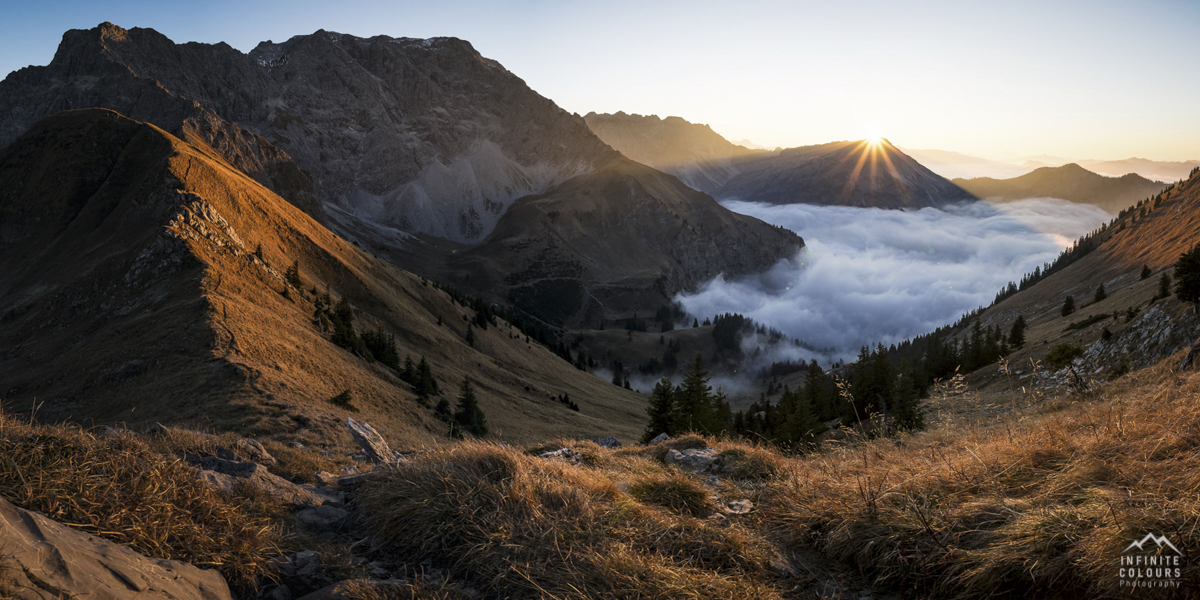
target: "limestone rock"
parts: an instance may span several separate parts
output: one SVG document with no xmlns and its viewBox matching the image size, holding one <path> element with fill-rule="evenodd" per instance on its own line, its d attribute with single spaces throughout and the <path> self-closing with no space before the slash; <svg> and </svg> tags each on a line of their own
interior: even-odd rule
<svg viewBox="0 0 1200 600">
<path fill-rule="evenodd" d="M 706 473 L 718 470 L 720 466 L 718 462 L 721 451 L 713 448 L 704 448 L 706 449 L 669 450 L 665 458 L 666 464 L 676 466 L 684 470 L 699 473 Z"/>
<path fill-rule="evenodd" d="M 653 438 L 649 443 L 650 445 L 657 444 L 662 442 L 671 440 L 673 438 L 664 432 Z"/>
<path fill-rule="evenodd" d="M 301 487 L 289 481 L 271 473 L 263 466 L 251 461 L 232 461 L 214 457 L 205 457 L 198 460 L 202 481 L 211 487 L 223 493 L 231 495 L 235 493 L 239 484 L 250 485 L 285 503 L 300 506 L 319 506 L 331 502 L 331 498 Z"/>
<path fill-rule="evenodd" d="M 227 584 L 219 573 L 176 561 L 149 558 L 131 549 L 64 526 L 38 513 L 21 509 L 0 497 L 0 536 L 9 565 L 14 567 L 6 574 L 15 578 L 15 596 L 22 600 L 45 600 L 61 598 L 87 598 L 91 600 L 126 600 L 132 598 L 151 600 L 229 600 L 231 596 Z"/>
<path fill-rule="evenodd" d="M 598 445 L 607 449 L 612 449 L 621 448 L 622 444 L 613 436 L 608 436 L 592 440 Z"/>
<path fill-rule="evenodd" d="M 569 448 L 563 448 L 553 451 L 548 451 L 537 456 L 540 458 L 551 460 L 561 460 L 573 464 L 579 463 L 583 457 L 579 452 Z"/>
<path fill-rule="evenodd" d="M 373 462 L 379 463 L 388 462 L 394 460 L 394 456 L 387 443 L 375 429 L 365 422 L 360 423 L 351 418 L 347 418 L 346 425 L 355 441 Z"/>
<path fill-rule="evenodd" d="M 243 438 L 234 443 L 234 451 L 249 460 L 265 465 L 271 465 L 276 464 L 277 460 L 269 453 L 261 443 L 253 439 Z"/>
</svg>

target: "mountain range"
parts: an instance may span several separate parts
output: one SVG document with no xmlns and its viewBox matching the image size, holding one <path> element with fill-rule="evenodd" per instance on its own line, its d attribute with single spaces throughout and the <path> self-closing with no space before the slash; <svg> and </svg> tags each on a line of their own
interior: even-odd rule
<svg viewBox="0 0 1200 600">
<path fill-rule="evenodd" d="M 1106 177 L 1092 172 L 1077 164 L 1071 163 L 1060 167 L 1042 167 L 1022 176 L 1001 180 L 989 178 L 955 179 L 955 184 L 979 197 L 1007 201 L 1027 198 L 1050 197 L 1096 205 L 1111 213 L 1117 213 L 1135 203 L 1159 192 L 1164 188 L 1163 184 L 1131 173 L 1118 177 Z"/>
<path fill-rule="evenodd" d="M 886 140 L 873 144 L 866 142 L 839 142 L 771 151 L 754 150 L 730 143 L 706 125 L 691 123 L 681 118 L 633 115 L 619 112 L 614 114 L 590 113 L 583 118 L 601 139 L 630 158 L 677 176 L 684 182 L 719 199 L 736 198 L 746 201 L 775 204 L 804 203 L 895 209 L 933 207 L 976 199 L 906 155 Z"/>
<path fill-rule="evenodd" d="M 100 108 L 61 112 L 38 123 L 0 153 L 0 349 L 0 390 L 8 407 L 35 408 L 42 419 L 84 422 L 168 422 L 265 434 L 286 434 L 317 443 L 346 436 L 341 423 L 351 411 L 391 436 L 417 446 L 444 438 L 446 429 L 429 401 L 394 368 L 337 338 L 330 310 L 344 301 L 361 336 L 378 330 L 395 343 L 398 360 L 427 361 L 443 395 L 451 398 L 469 376 L 494 429 L 513 440 L 542 440 L 548 431 L 636 437 L 644 403 L 638 395 L 577 369 L 502 319 L 487 320 L 446 291 L 347 242 L 233 166 L 209 146 L 194 146 L 160 129 Z M 570 410 L 558 397 L 578 398 L 579 410 Z M 294 266 L 299 285 L 288 280 Z"/>
<path fill-rule="evenodd" d="M 264 42 L 246 55 L 225 44 L 176 44 L 156 31 L 105 24 L 92 29 L 68 31 L 49 66 L 23 68 L 0 82 L 0 145 L 8 144 L 39 120 L 62 109 L 100 106 L 159 127 L 196 146 L 205 146 L 346 238 L 417 273 L 462 287 L 496 301 L 536 309 L 544 275 L 538 264 L 560 265 L 553 278 L 579 291 L 575 310 L 554 307 L 554 323 L 580 323 L 586 318 L 628 316 L 649 298 L 664 303 L 675 293 L 719 274 L 737 275 L 757 272 L 796 253 L 804 242 L 792 233 L 730 212 L 660 172 L 638 171 L 637 179 L 658 192 L 639 195 L 626 181 L 633 166 L 589 131 L 582 118 L 563 111 L 496 62 L 483 57 L 464 41 L 452 38 L 421 40 L 380 36 L 367 39 L 323 31 L 278 43 Z M 580 210 L 533 209 L 516 205 L 534 199 L 544 208 L 562 184 L 581 191 L 581 180 L 594 197 L 600 189 L 617 196 L 599 201 L 638 206 L 629 218 L 609 219 L 582 244 L 573 238 Z M 726 233 L 744 252 L 706 253 L 700 223 L 738 223 Z M 496 268 L 516 269 L 495 274 L 504 286 L 485 286 L 469 278 L 474 262 L 459 260 L 472 247 Z M 682 224 L 665 242 L 627 244 L 668 217 Z M 612 272 L 637 274 L 614 278 Z"/>
</svg>

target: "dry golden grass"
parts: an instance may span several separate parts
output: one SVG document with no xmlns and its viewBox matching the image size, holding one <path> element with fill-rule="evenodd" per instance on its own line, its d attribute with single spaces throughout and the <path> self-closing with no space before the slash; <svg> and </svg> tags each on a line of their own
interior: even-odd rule
<svg viewBox="0 0 1200 600">
<path fill-rule="evenodd" d="M 1125 377 L 1095 396 L 1059 404 L 1057 409 L 984 427 L 933 430 L 897 446 L 892 440 L 879 440 L 792 461 L 789 475 L 769 485 L 763 519 L 771 534 L 795 547 L 811 549 L 856 566 L 876 585 L 924 596 L 963 598 L 1007 594 L 1043 597 L 1114 597 L 1130 591 L 1120 589 L 1118 557 L 1126 545 L 1150 532 L 1165 534 L 1182 550 L 1200 545 L 1200 403 L 1200 374 L 1174 374 L 1172 360 Z M 1182 569 L 1182 589 L 1200 586 L 1200 568 L 1193 564 Z"/>
<path fill-rule="evenodd" d="M 294 481 L 309 483 L 316 483 L 315 474 L 320 471 L 336 474 L 343 468 L 352 464 L 359 468 L 366 469 L 365 465 L 359 465 L 339 454 L 326 455 L 307 449 L 298 449 L 274 440 L 263 441 L 264 446 L 271 455 L 277 459 L 277 464 L 272 466 L 272 472 Z"/>
<path fill-rule="evenodd" d="M 600 455 L 596 466 L 570 464 L 536 458 L 509 448 L 472 442 L 426 454 L 386 477 L 368 483 L 359 498 L 374 535 L 401 559 L 428 558 L 447 568 L 453 576 L 497 597 L 578 598 L 779 598 L 767 569 L 770 547 L 741 526 L 719 527 L 675 511 L 658 508 L 620 491 L 616 483 L 630 477 L 660 478 L 671 470 L 649 464 L 652 459 L 629 452 L 580 447 Z M 677 504 L 658 491 L 655 504 Z M 697 487 L 684 484 L 684 494 L 693 495 Z"/>
<path fill-rule="evenodd" d="M 187 561 L 204 568 L 216 568 L 235 586 L 249 586 L 257 576 L 268 574 L 267 558 L 277 553 L 278 534 L 262 514 L 263 501 L 227 498 L 201 484 L 194 470 L 179 461 L 164 458 L 140 439 L 127 434 L 96 437 L 76 427 L 31 425 L 0 413 L 0 494 L 19 506 L 42 513 L 59 522 L 133 548 L 149 556 Z"/>
<path fill-rule="evenodd" d="M 374 583 L 367 581 L 353 581 L 346 584 L 345 597 L 349 600 L 470 600 L 470 596 L 450 586 L 425 583 L 417 581 L 407 584 Z"/>
</svg>

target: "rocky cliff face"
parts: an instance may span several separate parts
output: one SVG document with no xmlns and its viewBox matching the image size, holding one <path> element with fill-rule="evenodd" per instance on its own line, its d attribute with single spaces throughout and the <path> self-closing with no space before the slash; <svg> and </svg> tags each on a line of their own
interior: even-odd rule
<svg viewBox="0 0 1200 600">
<path fill-rule="evenodd" d="M 591 175 L 620 156 L 590 131 L 582 118 L 563 111 L 497 63 L 481 56 L 467 42 L 451 38 L 420 40 L 380 36 L 368 39 L 322 31 L 277 43 L 266 41 L 246 55 L 224 44 L 175 43 L 151 29 L 125 29 L 106 23 L 91 30 L 68 31 L 51 65 L 22 69 L 0 82 L 0 145 L 8 144 L 40 118 L 66 108 L 105 107 L 172 132 L 196 148 L 248 174 L 349 239 L 412 270 L 442 280 L 458 273 L 464 250 L 484 244 L 494 267 L 504 269 L 522 264 L 525 246 L 491 243 L 512 233 L 555 230 L 558 211 L 520 211 L 508 217 L 509 207 L 523 196 L 567 199 L 557 188 L 584 196 L 606 215 L 630 207 L 622 172 L 604 170 L 613 180 Z M 599 282 L 588 278 L 641 260 L 667 270 L 605 279 L 646 286 L 626 298 L 643 298 L 647 289 L 670 295 L 705 276 L 758 271 L 794 254 L 800 240 L 760 222 L 737 217 L 668 175 L 651 175 L 661 193 L 648 197 L 651 204 L 666 198 L 681 199 L 669 210 L 693 224 L 703 221 L 735 227 L 728 231 L 708 230 L 709 237 L 729 236 L 736 247 L 756 246 L 754 253 L 727 253 L 699 250 L 700 238 L 657 239 L 660 233 L 634 217 L 603 222 L 604 232 L 587 232 L 591 243 L 566 246 L 571 262 L 609 267 L 582 271 L 578 282 L 586 288 Z M 503 270 L 455 285 L 493 296 L 498 293 L 476 283 L 518 275 Z M 611 311 L 633 310 L 632 300 L 611 305 Z M 659 253 L 652 257 L 621 257 L 632 251 Z M 709 252 L 702 264 L 680 259 Z M 506 234 L 489 236 L 503 219 Z"/>
<path fill-rule="evenodd" d="M 236 93 L 220 82 L 237 81 L 250 90 L 263 89 L 269 82 L 251 60 L 227 45 L 190 44 L 178 45 L 151 29 L 128 30 L 106 23 L 90 30 L 68 30 L 49 66 L 28 67 L 9 74 L 0 84 L 0 148 L 13 142 L 39 120 L 63 110 L 93 107 L 107 108 L 141 121 L 152 123 L 196 145 L 210 149 L 234 166 L 311 214 L 321 215 L 320 203 L 308 175 L 299 169 L 287 153 L 217 112 L 215 104 L 197 101 L 217 97 L 246 114 L 254 102 L 254 93 Z M 209 96 L 193 94 L 207 88 Z M 178 76 L 165 77 L 170 70 Z"/>
<path fill-rule="evenodd" d="M 284 178 L 272 172 L 273 163 L 294 161 L 312 176 L 317 195 L 357 217 L 408 231 L 469 243 L 483 239 L 515 198 L 544 190 L 590 168 L 613 151 L 592 135 L 579 117 L 568 114 L 532 90 L 498 63 L 480 56 L 467 42 L 452 38 L 421 40 L 380 36 L 368 39 L 322 31 L 278 43 L 264 42 L 247 56 L 225 44 L 177 44 L 152 29 L 123 29 L 107 23 L 91 30 L 68 31 L 51 65 L 22 69 L 0 85 L 0 146 L 9 143 L 40 118 L 68 108 L 104 107 L 180 134 L 193 133 L 251 175 L 261 171 L 264 183 Z M 295 185 L 275 185 L 275 190 L 292 200 Z"/>
</svg>

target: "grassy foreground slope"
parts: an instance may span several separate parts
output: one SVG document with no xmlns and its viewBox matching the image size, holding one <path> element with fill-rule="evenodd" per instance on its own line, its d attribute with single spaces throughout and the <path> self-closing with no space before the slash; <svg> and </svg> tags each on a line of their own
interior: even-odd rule
<svg viewBox="0 0 1200 600">
<path fill-rule="evenodd" d="M 585 455 L 579 466 L 536 459 L 514 449 L 475 444 L 451 447 L 423 456 L 373 485 L 364 502 L 379 538 L 397 555 L 429 555 L 493 597 L 793 598 L 797 581 L 782 578 L 770 566 L 773 551 L 792 557 L 812 590 L 825 573 L 840 571 L 861 576 L 873 589 L 917 597 L 1116 597 L 1130 590 L 1121 588 L 1118 560 L 1126 546 L 1150 532 L 1165 535 L 1185 553 L 1200 545 L 1200 374 L 1174 372 L 1170 361 L 1118 379 L 1093 395 L 1043 399 L 1010 417 L 988 423 L 963 420 L 910 437 L 848 444 L 794 459 L 735 442 L 687 438 L 654 446 L 605 450 L 587 442 L 570 444 Z M 745 467 L 715 483 L 683 474 L 661 462 L 669 447 L 713 446 L 737 457 Z M 758 508 L 748 516 L 710 518 L 727 499 L 750 498 Z M 1184 560 L 1179 594 L 1194 593 L 1200 584 L 1200 568 Z"/>
<path fill-rule="evenodd" d="M 655 445 L 605 449 L 587 441 L 564 440 L 525 449 L 473 440 L 423 452 L 357 489 L 355 509 L 372 541 L 333 551 L 391 565 L 430 565 L 446 573 L 445 586 L 392 588 L 364 582 L 349 586 L 352 598 L 450 598 L 469 588 L 476 598 L 803 598 L 844 596 L 1102 598 L 1130 597 L 1121 584 L 1118 560 L 1128 545 L 1150 533 L 1165 536 L 1185 554 L 1176 589 L 1136 591 L 1138 597 L 1194 597 L 1200 586 L 1200 569 L 1189 556 L 1200 542 L 1200 373 L 1174 371 L 1177 358 L 1134 372 L 1087 396 L 1030 396 L 1022 408 L 1000 418 L 943 420 L 925 433 L 899 438 L 828 443 L 818 452 L 796 457 L 736 441 L 687 436 Z M 89 434 L 74 427 L 32 425 L 0 415 L 0 453 L 8 466 L 0 472 L 0 495 L 155 556 L 183 558 L 220 569 L 251 595 L 258 575 L 270 578 L 269 557 L 296 542 L 269 522 L 279 516 L 250 498 L 224 499 L 197 485 L 196 473 L 163 455 L 194 442 Z M 694 475 L 664 462 L 670 449 L 718 449 L 723 467 L 714 475 Z M 314 457 L 285 456 L 291 470 L 332 467 L 314 450 Z M 581 453 L 577 464 L 535 456 L 564 445 Z M 939 404 L 952 405 L 967 400 L 940 389 Z"/>
</svg>

